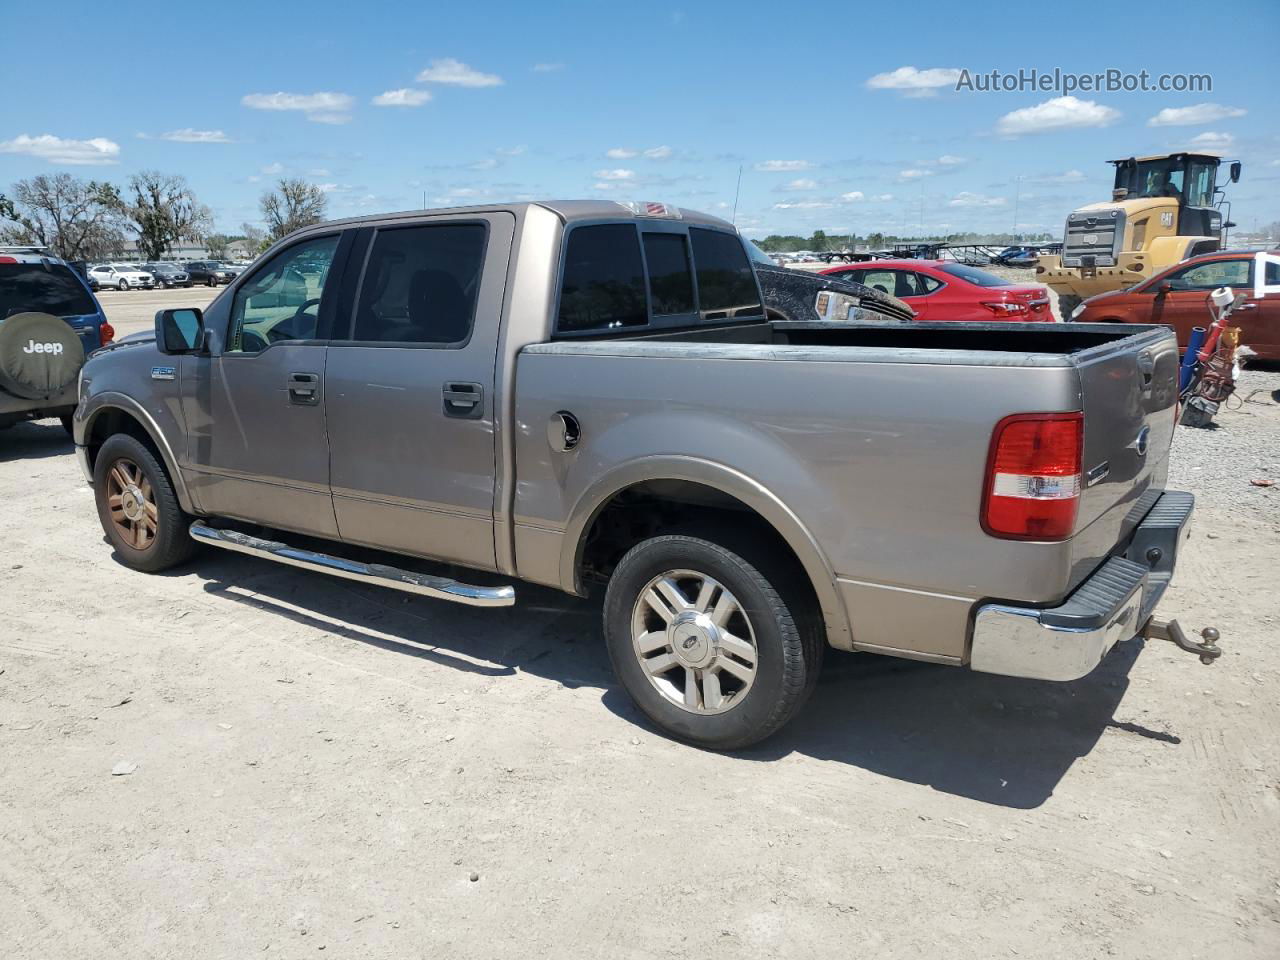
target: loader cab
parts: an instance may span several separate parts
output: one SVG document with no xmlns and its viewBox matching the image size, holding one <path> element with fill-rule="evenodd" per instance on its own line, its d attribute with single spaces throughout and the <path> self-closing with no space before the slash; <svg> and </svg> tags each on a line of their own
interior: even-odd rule
<svg viewBox="0 0 1280 960">
<path fill-rule="evenodd" d="M 1224 225 L 1222 190 L 1217 183 L 1218 169 L 1222 162 L 1221 158 L 1207 154 L 1178 153 L 1164 156 L 1111 160 L 1115 168 L 1113 196 L 1117 201 L 1167 198 L 1176 201 L 1174 230 L 1177 235 L 1216 237 L 1223 241 Z M 1242 164 L 1233 162 L 1228 169 L 1230 182 L 1238 182 Z"/>
</svg>

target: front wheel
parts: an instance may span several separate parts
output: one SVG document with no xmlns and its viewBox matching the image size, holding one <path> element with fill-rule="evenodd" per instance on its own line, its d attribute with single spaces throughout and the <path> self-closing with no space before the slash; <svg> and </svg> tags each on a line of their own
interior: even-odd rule
<svg viewBox="0 0 1280 960">
<path fill-rule="evenodd" d="M 1081 304 L 1083 298 L 1072 295 L 1059 295 L 1058 300 L 1058 308 L 1059 316 L 1062 322 L 1069 322 L 1073 311 Z"/>
<path fill-rule="evenodd" d="M 94 465 L 94 488 L 100 522 L 121 561 L 128 567 L 145 572 L 158 572 L 177 565 L 190 557 L 196 546 L 188 532 L 191 517 L 182 510 L 165 469 L 150 449 L 133 436 L 118 433 L 110 437 L 101 447 Z"/>
<path fill-rule="evenodd" d="M 211 287 L 215 287 L 217 284 L 216 277 L 210 276 L 207 280 L 207 286 Z"/>
<path fill-rule="evenodd" d="M 118 290 L 122 292 L 129 290 L 129 284 L 127 280 L 121 279 L 118 284 Z"/>
<path fill-rule="evenodd" d="M 624 556 L 610 578 L 604 605 L 604 628 L 609 653 L 617 677 L 640 709 L 657 725 L 676 738 L 704 747 L 724 750 L 742 748 L 766 738 L 787 723 L 801 707 L 815 682 L 824 642 L 806 594 L 786 572 L 763 573 L 765 556 L 754 562 L 714 542 L 690 535 L 659 536 L 639 543 Z"/>
</svg>

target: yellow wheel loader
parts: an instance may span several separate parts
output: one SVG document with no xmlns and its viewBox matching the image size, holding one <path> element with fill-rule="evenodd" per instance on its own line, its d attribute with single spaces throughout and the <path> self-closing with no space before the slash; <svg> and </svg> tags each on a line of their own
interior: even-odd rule
<svg viewBox="0 0 1280 960">
<path fill-rule="evenodd" d="M 1129 287 L 1188 257 L 1221 249 L 1226 230 L 1231 226 L 1223 215 L 1225 200 L 1216 179 L 1222 158 L 1207 154 L 1177 153 L 1165 155 L 1113 160 L 1115 179 L 1111 202 L 1090 204 L 1071 213 L 1067 219 L 1062 254 L 1038 257 L 1037 278 L 1057 292 L 1060 317 L 1067 321 L 1083 299 L 1108 291 Z M 1229 182 L 1238 183 L 1242 166 L 1237 160 L 1229 165 Z"/>
</svg>

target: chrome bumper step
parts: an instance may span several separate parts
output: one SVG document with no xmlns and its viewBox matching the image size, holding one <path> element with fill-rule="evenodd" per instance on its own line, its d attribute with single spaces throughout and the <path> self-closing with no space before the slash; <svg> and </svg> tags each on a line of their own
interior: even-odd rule
<svg viewBox="0 0 1280 960">
<path fill-rule="evenodd" d="M 284 543 L 257 538 L 237 531 L 216 529 L 197 521 L 190 526 L 190 536 L 198 542 L 304 569 L 428 597 L 479 607 L 509 607 L 515 603 L 515 589 L 511 586 L 485 587 L 461 583 L 445 578 L 412 572 L 381 564 L 369 564 L 293 547 Z"/>
</svg>

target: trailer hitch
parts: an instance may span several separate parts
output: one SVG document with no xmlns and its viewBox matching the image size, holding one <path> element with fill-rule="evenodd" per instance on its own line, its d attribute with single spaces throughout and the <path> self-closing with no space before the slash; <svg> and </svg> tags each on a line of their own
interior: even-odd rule
<svg viewBox="0 0 1280 960">
<path fill-rule="evenodd" d="M 1198 655 L 1202 664 L 1208 665 L 1221 656 L 1222 650 L 1216 645 L 1221 635 L 1215 627 L 1206 627 L 1200 632 L 1204 642 L 1193 642 L 1186 635 L 1177 620 L 1161 621 L 1153 617 L 1147 621 L 1141 632 L 1143 639 L 1158 639 L 1170 641 L 1186 652 Z"/>
</svg>

